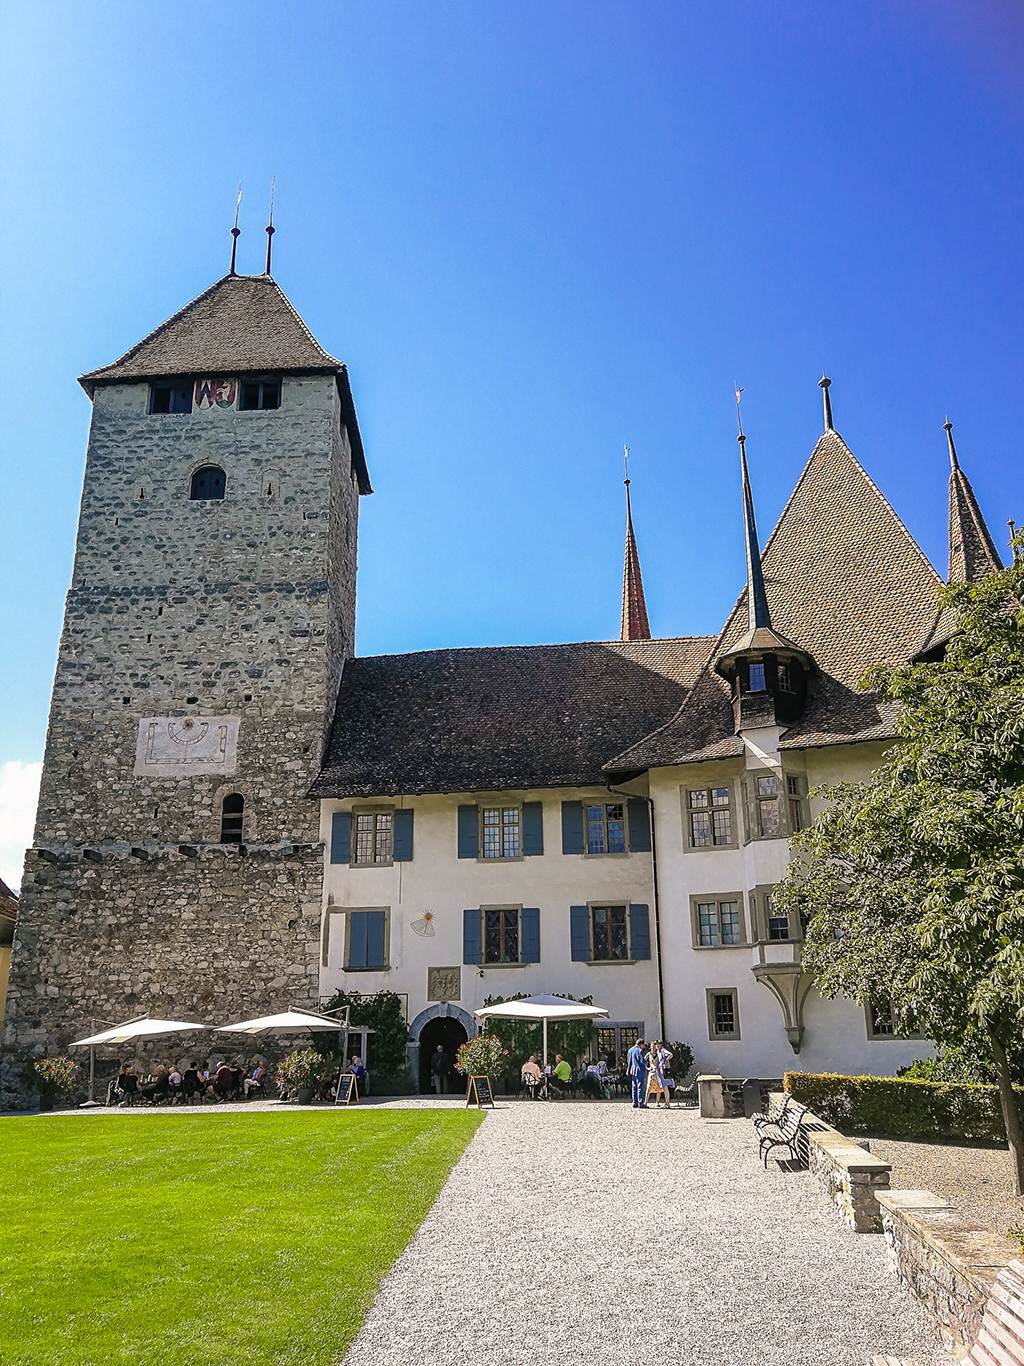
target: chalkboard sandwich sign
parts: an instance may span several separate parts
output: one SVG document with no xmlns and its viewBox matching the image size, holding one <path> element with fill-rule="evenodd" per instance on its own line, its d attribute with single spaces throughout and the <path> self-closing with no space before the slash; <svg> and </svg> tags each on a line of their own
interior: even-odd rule
<svg viewBox="0 0 1024 1366">
<path fill-rule="evenodd" d="M 494 1101 L 489 1077 L 484 1076 L 471 1076 L 469 1083 L 466 1105 L 468 1107 L 475 1103 L 480 1108 L 488 1105 L 494 1108 Z"/>
</svg>

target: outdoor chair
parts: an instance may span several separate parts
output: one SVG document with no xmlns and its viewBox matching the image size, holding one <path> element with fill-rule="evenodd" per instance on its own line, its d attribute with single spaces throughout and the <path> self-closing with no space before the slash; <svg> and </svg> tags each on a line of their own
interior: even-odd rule
<svg viewBox="0 0 1024 1366">
<path fill-rule="evenodd" d="M 530 1074 L 524 1071 L 521 1075 L 521 1083 L 522 1087 L 521 1096 L 528 1099 L 532 1100 L 536 1099 L 536 1093 L 540 1083 Z"/>
</svg>

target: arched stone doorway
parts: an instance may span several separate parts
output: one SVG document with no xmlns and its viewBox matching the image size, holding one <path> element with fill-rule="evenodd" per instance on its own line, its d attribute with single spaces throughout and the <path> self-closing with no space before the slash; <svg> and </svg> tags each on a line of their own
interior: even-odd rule
<svg viewBox="0 0 1024 1366">
<path fill-rule="evenodd" d="M 419 1071 L 419 1089 L 421 1093 L 430 1093 L 433 1089 L 431 1062 L 434 1053 L 440 1045 L 448 1061 L 448 1070 L 446 1076 L 446 1092 L 452 1094 L 460 1094 L 464 1089 L 464 1078 L 454 1070 L 454 1061 L 459 1048 L 467 1039 L 467 1031 L 460 1021 L 453 1017 L 438 1017 L 426 1023 L 420 1032 Z"/>
<path fill-rule="evenodd" d="M 452 1065 L 458 1048 L 471 1036 L 477 1034 L 477 1026 L 473 1016 L 459 1006 L 448 1002 L 441 1002 L 422 1011 L 414 1019 L 410 1027 L 410 1063 L 421 1093 L 428 1093 L 433 1090 L 430 1069 L 430 1056 L 440 1043 Z M 464 1083 L 460 1074 L 450 1071 L 448 1077 L 449 1093 L 461 1092 Z"/>
</svg>

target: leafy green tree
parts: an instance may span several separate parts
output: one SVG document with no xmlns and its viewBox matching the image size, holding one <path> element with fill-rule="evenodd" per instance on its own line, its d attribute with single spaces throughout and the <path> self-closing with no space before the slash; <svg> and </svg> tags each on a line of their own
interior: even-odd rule
<svg viewBox="0 0 1024 1366">
<path fill-rule="evenodd" d="M 375 1031 L 368 1038 L 368 1059 L 364 1060 L 381 1079 L 381 1084 L 393 1081 L 401 1081 L 407 1069 L 407 1046 L 409 1031 L 404 1019 L 401 999 L 395 992 L 382 991 L 369 995 L 337 991 L 324 1009 L 330 1013 L 350 1006 L 350 1026 L 366 1026 Z M 340 1048 L 335 1035 L 315 1034 L 314 1047 L 323 1052 L 340 1053 Z"/>
<path fill-rule="evenodd" d="M 803 916 L 806 926 L 805 966 L 825 995 L 890 1000 L 897 1029 L 918 1026 L 941 1045 L 955 1046 L 974 1029 L 985 1039 L 997 1082 L 1018 1194 L 1024 1190 L 1024 1139 L 1008 1055 L 1018 1048 L 1024 1022 L 1024 607 L 1024 535 L 1015 537 L 1015 563 L 978 583 L 949 585 L 943 601 L 955 611 L 958 628 L 941 661 L 872 670 L 862 682 L 893 705 L 897 741 L 868 784 L 842 784 L 815 792 L 829 803 L 817 820 L 793 841 L 802 854 L 775 893 L 780 904 Z"/>
</svg>

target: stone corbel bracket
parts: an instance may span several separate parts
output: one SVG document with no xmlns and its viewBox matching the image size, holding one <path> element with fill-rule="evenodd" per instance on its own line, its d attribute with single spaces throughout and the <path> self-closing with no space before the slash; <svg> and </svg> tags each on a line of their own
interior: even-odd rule
<svg viewBox="0 0 1024 1366">
<path fill-rule="evenodd" d="M 799 962 L 760 962 L 753 966 L 752 971 L 757 981 L 771 992 L 782 1009 L 786 1035 L 794 1054 L 799 1054 L 804 1030 L 803 1019 L 804 1003 L 812 982 L 810 976 L 804 973 Z"/>
</svg>

